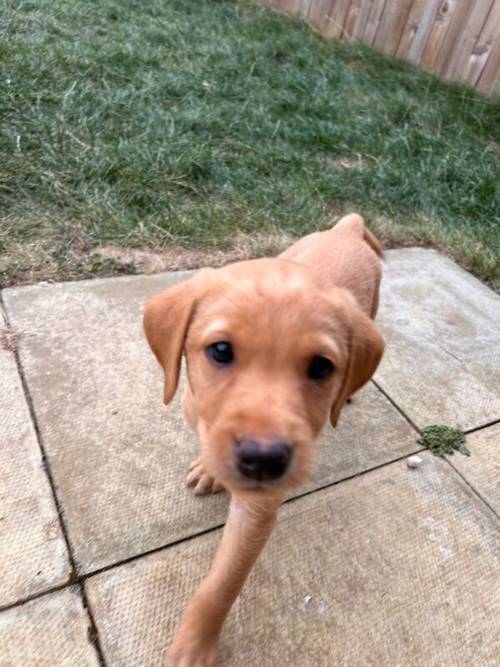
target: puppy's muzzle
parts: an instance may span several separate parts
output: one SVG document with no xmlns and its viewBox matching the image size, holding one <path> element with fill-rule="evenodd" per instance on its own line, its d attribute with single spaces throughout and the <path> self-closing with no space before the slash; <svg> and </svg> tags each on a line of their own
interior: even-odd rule
<svg viewBox="0 0 500 667">
<path fill-rule="evenodd" d="M 275 480 L 283 476 L 289 466 L 292 456 L 292 448 L 287 442 L 279 440 L 265 443 L 255 439 L 245 438 L 240 440 L 236 441 L 236 459 L 238 471 L 246 478 L 259 481 L 266 481 Z"/>
</svg>

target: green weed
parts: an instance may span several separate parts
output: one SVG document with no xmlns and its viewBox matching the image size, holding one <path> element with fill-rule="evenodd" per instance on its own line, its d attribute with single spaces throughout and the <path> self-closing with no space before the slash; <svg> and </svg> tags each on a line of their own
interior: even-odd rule
<svg viewBox="0 0 500 667">
<path fill-rule="evenodd" d="M 432 451 L 436 455 L 442 457 L 446 455 L 450 455 L 457 451 L 467 456 L 470 456 L 470 452 L 465 443 L 465 435 L 462 431 L 441 425 L 430 425 L 421 430 L 421 436 L 417 442 L 421 445 Z"/>
</svg>

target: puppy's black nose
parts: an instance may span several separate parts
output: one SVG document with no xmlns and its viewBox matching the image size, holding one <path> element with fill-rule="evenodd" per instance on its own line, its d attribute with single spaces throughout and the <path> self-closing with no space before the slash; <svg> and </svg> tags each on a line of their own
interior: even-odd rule
<svg viewBox="0 0 500 667">
<path fill-rule="evenodd" d="M 244 477 L 260 481 L 277 479 L 282 476 L 288 467 L 292 456 L 292 449 L 286 442 L 280 441 L 268 443 L 264 443 L 251 439 L 242 439 L 237 442 L 236 450 L 237 466 L 239 471 Z"/>
</svg>

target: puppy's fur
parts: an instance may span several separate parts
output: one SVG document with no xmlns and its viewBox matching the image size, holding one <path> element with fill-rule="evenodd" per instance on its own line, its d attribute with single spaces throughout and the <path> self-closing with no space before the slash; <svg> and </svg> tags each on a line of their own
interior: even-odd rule
<svg viewBox="0 0 500 667">
<path fill-rule="evenodd" d="M 164 371 L 164 403 L 170 402 L 176 391 L 183 352 L 187 360 L 188 382 L 183 402 L 186 419 L 200 439 L 201 457 L 193 463 L 188 479 L 198 493 L 227 489 L 231 494 L 231 507 L 221 544 L 211 570 L 187 607 L 166 658 L 170 667 L 215 665 L 217 640 L 225 618 L 272 529 L 279 506 L 288 490 L 304 482 L 313 462 L 316 439 L 328 416 L 335 427 L 345 401 L 369 380 L 382 357 L 384 342 L 373 320 L 377 311 L 381 270 L 379 258 L 382 248 L 358 215 L 351 214 L 328 231 L 312 234 L 298 241 L 278 257 L 240 262 L 218 269 L 204 269 L 189 280 L 158 295 L 146 307 L 144 322 L 147 339 Z M 267 445 L 277 438 L 290 444 L 292 452 L 291 463 L 280 478 L 261 482 L 242 476 L 236 464 L 235 449 L 245 437 Z M 315 356 L 327 357 L 333 364 L 333 375 L 320 381 L 308 378 L 308 366 Z M 208 346 L 223 341 L 232 344 L 234 361 L 221 366 L 206 356 Z"/>
</svg>

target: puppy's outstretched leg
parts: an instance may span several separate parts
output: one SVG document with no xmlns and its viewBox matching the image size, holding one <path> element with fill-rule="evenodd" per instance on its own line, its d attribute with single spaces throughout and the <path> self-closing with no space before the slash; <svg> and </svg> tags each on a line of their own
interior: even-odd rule
<svg viewBox="0 0 500 667">
<path fill-rule="evenodd" d="M 228 518 L 219 548 L 209 573 L 193 596 L 182 617 L 172 643 L 166 653 L 166 666 L 171 667 L 213 667 L 216 663 L 217 643 L 224 621 L 254 564 L 271 534 L 283 496 L 268 498 L 253 498 L 246 495 L 232 498 Z"/>
</svg>

